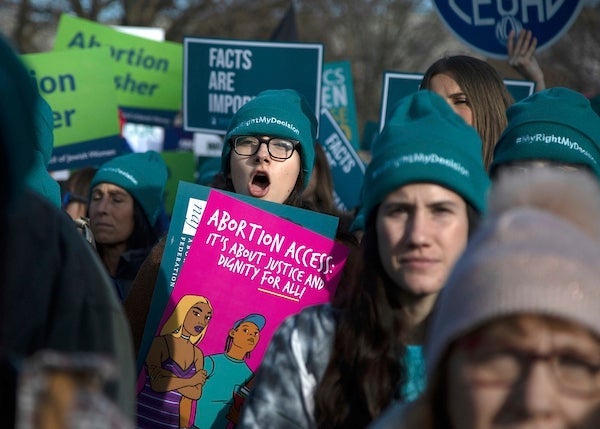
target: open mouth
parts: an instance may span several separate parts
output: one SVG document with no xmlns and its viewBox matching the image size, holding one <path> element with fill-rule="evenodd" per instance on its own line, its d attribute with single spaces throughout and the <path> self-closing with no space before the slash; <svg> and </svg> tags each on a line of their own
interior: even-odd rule
<svg viewBox="0 0 600 429">
<path fill-rule="evenodd" d="M 262 173 L 257 173 L 253 178 L 252 183 L 253 185 L 262 188 L 260 189 L 264 189 L 269 186 L 270 182 L 268 177 L 266 174 Z"/>
<path fill-rule="evenodd" d="M 253 176 L 249 187 L 251 195 L 257 197 L 263 197 L 268 191 L 270 185 L 270 181 L 269 177 L 266 173 L 262 172 L 258 172 Z"/>
</svg>

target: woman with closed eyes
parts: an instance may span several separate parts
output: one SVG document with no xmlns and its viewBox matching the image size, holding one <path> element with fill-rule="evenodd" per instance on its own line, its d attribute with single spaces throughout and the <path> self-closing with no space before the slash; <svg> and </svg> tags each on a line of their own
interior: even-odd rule
<svg viewBox="0 0 600 429">
<path fill-rule="evenodd" d="M 96 244 L 96 249 L 107 271 L 114 282 L 116 290 L 121 301 L 125 301 L 131 290 L 133 281 L 145 259 L 159 238 L 155 225 L 163 206 L 163 195 L 168 175 L 167 167 L 160 154 L 154 151 L 148 151 L 143 153 L 132 153 L 118 156 L 104 163 L 95 174 L 90 185 L 90 194 L 89 211 L 90 225 Z"/>
<path fill-rule="evenodd" d="M 506 110 L 514 101 L 497 71 L 485 61 L 467 55 L 455 55 L 441 58 L 433 63 L 426 71 L 419 88 L 434 91 L 444 98 L 457 114 L 478 131 L 483 143 L 482 155 L 486 169 L 488 170 L 493 158 L 494 148 L 507 123 Z"/>
</svg>

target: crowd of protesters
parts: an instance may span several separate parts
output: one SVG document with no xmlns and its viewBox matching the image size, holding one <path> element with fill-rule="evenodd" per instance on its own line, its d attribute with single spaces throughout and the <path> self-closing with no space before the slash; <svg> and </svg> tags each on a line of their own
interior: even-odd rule
<svg viewBox="0 0 600 429">
<path fill-rule="evenodd" d="M 335 207 L 328 161 L 318 144 L 317 117 L 301 94 L 288 88 L 263 91 L 235 112 L 225 136 L 219 169 L 210 186 L 255 198 L 340 217 L 336 238 L 351 250 L 337 293 L 330 303 L 308 307 L 287 319 L 276 331 L 255 374 L 245 382 L 247 399 L 223 428 L 435 428 L 476 429 L 510 427 L 600 428 L 600 289 L 596 284 L 600 267 L 600 117 L 586 97 L 570 88 L 547 87 L 535 58 L 535 39 L 525 30 L 508 40 L 509 63 L 537 85 L 537 92 L 515 103 L 495 70 L 485 61 L 465 55 L 442 57 L 428 68 L 418 91 L 401 99 L 371 147 L 359 208 L 349 214 Z M 165 412 L 138 399 L 135 364 L 167 237 L 164 195 L 169 170 L 157 151 L 129 153 L 74 173 L 60 187 L 47 170 L 53 142 L 52 110 L 32 82 L 17 52 L 2 38 L 0 45 L 0 159 L 2 169 L 0 334 L 1 396 L 10 411 L 4 415 L 9 427 L 203 428 L 194 412 L 208 376 L 183 319 L 157 337 L 145 365 L 144 390 L 171 403 Z M 204 331 L 213 313 L 209 302 L 200 297 L 187 303 L 181 317 L 201 317 Z M 272 123 L 254 120 L 263 116 L 276 117 Z"/>
</svg>

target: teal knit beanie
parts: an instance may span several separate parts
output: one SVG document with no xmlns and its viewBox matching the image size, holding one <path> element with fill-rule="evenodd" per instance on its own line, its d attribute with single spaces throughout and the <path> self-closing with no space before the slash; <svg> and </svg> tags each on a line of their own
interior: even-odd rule
<svg viewBox="0 0 600 429">
<path fill-rule="evenodd" d="M 230 166 L 231 140 L 233 136 L 248 135 L 263 135 L 280 137 L 299 141 L 301 146 L 302 166 L 304 177 L 304 187 L 308 185 L 313 168 L 315 155 L 314 145 L 316 140 L 317 120 L 314 113 L 305 98 L 295 90 L 289 89 L 281 89 L 279 90 L 267 90 L 260 93 L 254 98 L 242 106 L 234 115 L 227 130 L 223 147 L 221 162 L 221 168 L 225 176 L 229 175 Z"/>
<path fill-rule="evenodd" d="M 132 153 L 116 157 L 104 163 L 96 173 L 90 185 L 90 190 L 100 183 L 109 183 L 114 184 L 128 191 L 141 206 L 150 224 L 154 225 L 162 209 L 163 201 L 163 194 L 168 176 L 168 170 L 164 161 L 158 152 L 152 151 L 141 153 Z"/>
<path fill-rule="evenodd" d="M 221 159 L 218 157 L 208 157 L 204 158 L 199 158 L 196 173 L 196 183 L 207 186 L 209 186 L 214 182 L 216 174 L 220 173 L 221 163 Z"/>
<path fill-rule="evenodd" d="M 34 153 L 34 163 L 26 178 L 26 183 L 28 187 L 44 197 L 56 207 L 61 209 L 61 195 L 60 186 L 56 180 L 49 174 L 47 167 L 50 161 L 53 149 L 54 140 L 53 133 L 54 128 L 53 113 L 49 104 L 39 95 L 36 112 L 36 126 L 35 130 L 37 135 L 36 146 Z"/>
<path fill-rule="evenodd" d="M 34 162 L 25 179 L 26 186 L 49 202 L 58 209 L 62 208 L 62 201 L 60 185 L 48 172 L 43 155 L 40 151 L 34 151 Z"/>
<path fill-rule="evenodd" d="M 516 161 L 535 160 L 545 160 L 571 164 L 586 165 L 600 179 L 600 118 L 584 95 L 566 88 L 554 87 L 534 94 L 514 104 L 507 109 L 508 123 L 495 148 L 494 159 L 490 169 L 492 175 L 498 166 Z"/>
<path fill-rule="evenodd" d="M 41 95 L 38 100 L 38 106 L 36 112 L 36 133 L 38 137 L 37 142 L 37 146 L 43 157 L 45 166 L 47 167 L 50 161 L 53 149 L 54 141 L 54 119 L 53 112 L 50 105 L 48 103 Z"/>
<path fill-rule="evenodd" d="M 38 95 L 35 85 L 17 52 L 6 38 L 0 35 L 0 151 L 4 152 L 2 168 L 4 172 L 6 194 L 2 196 L 7 200 L 12 207 L 24 185 L 25 178 L 33 162 L 36 143 L 35 124 L 35 112 Z"/>
<path fill-rule="evenodd" d="M 596 114 L 600 115 L 600 94 L 598 94 L 596 95 L 590 99 L 590 103 L 592 108 L 595 112 Z"/>
<path fill-rule="evenodd" d="M 455 192 L 482 214 L 486 208 L 486 196 L 490 183 L 481 155 L 482 143 L 478 133 L 453 111 L 447 102 L 438 95 L 428 90 L 421 90 L 400 100 L 388 122 L 372 145 L 372 159 L 366 171 L 363 187 L 363 201 L 361 217 L 366 221 L 375 207 L 391 192 L 401 186 L 412 183 L 423 182 L 438 184 Z"/>
</svg>

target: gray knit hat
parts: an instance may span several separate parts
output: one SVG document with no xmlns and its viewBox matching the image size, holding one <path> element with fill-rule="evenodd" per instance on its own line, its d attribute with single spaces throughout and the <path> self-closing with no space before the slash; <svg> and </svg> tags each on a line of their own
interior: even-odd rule
<svg viewBox="0 0 600 429">
<path fill-rule="evenodd" d="M 547 170 L 502 177 L 497 189 L 493 188 L 490 197 L 490 212 L 457 263 L 438 299 L 433 315 L 426 347 L 426 360 L 429 373 L 434 372 L 452 342 L 495 318 L 525 313 L 553 316 L 575 322 L 600 336 L 600 288 L 597 283 L 600 276 L 600 236 L 597 215 L 600 208 L 600 189 L 591 174 Z"/>
</svg>

